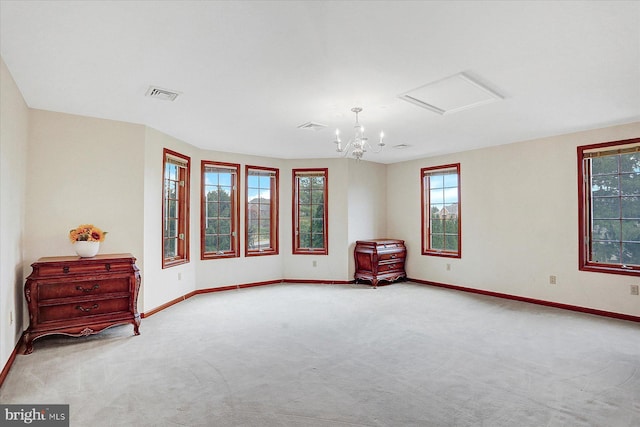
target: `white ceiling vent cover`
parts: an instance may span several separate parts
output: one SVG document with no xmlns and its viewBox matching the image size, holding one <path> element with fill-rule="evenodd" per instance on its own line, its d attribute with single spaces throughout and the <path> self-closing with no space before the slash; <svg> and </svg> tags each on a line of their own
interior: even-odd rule
<svg viewBox="0 0 640 427">
<path fill-rule="evenodd" d="M 327 127 L 327 125 L 322 124 L 314 122 L 306 122 L 296 127 L 299 129 L 319 130 Z"/>
<path fill-rule="evenodd" d="M 418 106 L 442 115 L 460 111 L 503 99 L 501 95 L 464 73 L 460 73 L 419 87 L 404 93 L 397 97 Z"/>
<path fill-rule="evenodd" d="M 150 86 L 145 95 L 149 97 L 169 101 L 174 101 L 180 93 L 178 92 L 153 86 Z"/>
</svg>

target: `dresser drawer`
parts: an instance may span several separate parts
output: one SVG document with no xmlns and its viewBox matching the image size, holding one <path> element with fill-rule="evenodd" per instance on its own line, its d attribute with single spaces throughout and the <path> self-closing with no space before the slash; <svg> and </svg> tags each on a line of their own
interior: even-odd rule
<svg viewBox="0 0 640 427">
<path fill-rule="evenodd" d="M 404 263 L 402 262 L 392 262 L 388 263 L 379 263 L 378 268 L 378 273 L 384 273 L 394 271 L 403 271 L 404 269 Z"/>
<path fill-rule="evenodd" d="M 105 280 L 97 280 L 73 282 L 58 282 L 42 283 L 37 287 L 39 301 L 58 298 L 73 297 L 87 295 L 97 295 L 110 293 L 125 292 L 129 291 L 129 277 L 124 277 L 120 278 L 113 278 Z"/>
<path fill-rule="evenodd" d="M 43 305 L 39 307 L 39 322 L 47 322 L 92 316 L 103 314 L 112 314 L 116 312 L 127 312 L 129 309 L 129 296 L 125 296 L 118 298 L 99 300 L 90 300 L 72 303 L 55 305 Z"/>
<path fill-rule="evenodd" d="M 381 252 L 379 252 L 378 259 L 381 261 L 400 259 L 404 259 L 405 255 L 405 252 L 399 249 L 395 251 Z"/>
<path fill-rule="evenodd" d="M 131 269 L 131 265 L 126 262 L 99 262 L 86 264 L 82 264 L 67 262 L 69 263 L 60 263 L 53 265 L 43 265 L 39 266 L 39 273 L 41 277 L 52 276 L 83 274 L 98 274 L 108 272 L 126 272 Z"/>
</svg>

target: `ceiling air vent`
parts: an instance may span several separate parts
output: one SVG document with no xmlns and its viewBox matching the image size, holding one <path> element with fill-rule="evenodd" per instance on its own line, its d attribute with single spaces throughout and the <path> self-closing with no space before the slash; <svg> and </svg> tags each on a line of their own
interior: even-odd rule
<svg viewBox="0 0 640 427">
<path fill-rule="evenodd" d="M 306 122 L 296 127 L 299 129 L 319 130 L 327 127 L 327 125 L 322 124 L 314 122 Z"/>
<path fill-rule="evenodd" d="M 161 87 L 150 86 L 145 95 L 149 97 L 169 101 L 174 101 L 180 93 L 166 89 L 160 88 Z"/>
</svg>

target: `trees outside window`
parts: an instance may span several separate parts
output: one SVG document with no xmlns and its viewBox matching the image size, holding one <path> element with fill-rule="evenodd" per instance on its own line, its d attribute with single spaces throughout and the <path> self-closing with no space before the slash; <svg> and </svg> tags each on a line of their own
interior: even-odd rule
<svg viewBox="0 0 640 427">
<path fill-rule="evenodd" d="M 460 163 L 426 168 L 421 169 L 422 226 L 422 254 L 461 258 L 461 221 L 460 198 Z"/>
<path fill-rule="evenodd" d="M 239 194 L 238 189 L 240 165 L 208 161 L 202 161 L 201 167 L 202 171 L 201 218 L 201 259 L 209 259 L 235 257 L 239 256 L 238 226 L 239 222 Z"/>
<path fill-rule="evenodd" d="M 327 197 L 328 193 L 328 169 L 293 169 L 293 254 L 328 254 L 328 229 L 327 225 L 328 211 Z"/>
<path fill-rule="evenodd" d="M 580 247 L 579 266 L 581 270 L 633 275 L 640 275 L 640 139 L 635 139 L 597 144 L 578 147 L 579 193 L 579 216 L 580 230 L 579 241 Z"/>
<path fill-rule="evenodd" d="M 165 148 L 163 152 L 163 216 L 162 225 L 163 229 L 162 262 L 162 267 L 165 268 L 189 262 L 189 192 L 190 158 Z"/>
<path fill-rule="evenodd" d="M 246 182 L 245 225 L 245 256 L 270 255 L 278 254 L 278 199 L 279 169 L 245 165 Z"/>
</svg>

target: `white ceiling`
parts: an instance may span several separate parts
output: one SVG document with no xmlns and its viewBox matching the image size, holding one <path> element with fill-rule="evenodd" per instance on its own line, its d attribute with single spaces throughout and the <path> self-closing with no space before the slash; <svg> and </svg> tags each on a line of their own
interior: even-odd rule
<svg viewBox="0 0 640 427">
<path fill-rule="evenodd" d="M 241 2 L 173 1 L 0 1 L 0 51 L 29 107 L 144 124 L 202 148 L 283 158 L 324 158 L 336 156 L 333 140 L 335 128 L 340 126 L 343 137 L 350 135 L 354 118 L 351 107 L 361 106 L 360 120 L 372 137 L 384 129 L 387 146 L 381 154 L 366 153 L 365 160 L 388 163 L 584 130 L 640 120 L 640 2 L 591 1 L 579 2 L 474 1 L 470 2 L 326 1 Z M 399 99 L 397 95 L 461 72 L 475 76 L 505 97 L 500 101 L 442 116 Z M 174 103 L 143 96 L 151 84 L 182 92 Z M 300 130 L 296 126 L 311 121 L 329 125 L 323 130 Z M 391 148 L 399 143 L 411 146 L 403 150 Z"/>
</svg>

